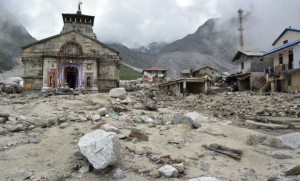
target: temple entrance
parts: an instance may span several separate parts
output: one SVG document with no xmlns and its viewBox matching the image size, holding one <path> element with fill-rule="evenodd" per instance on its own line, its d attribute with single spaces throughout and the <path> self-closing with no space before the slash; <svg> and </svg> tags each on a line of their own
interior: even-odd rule
<svg viewBox="0 0 300 181">
<path fill-rule="evenodd" d="M 64 74 L 65 80 L 69 87 L 75 89 L 78 84 L 78 71 L 76 67 L 66 67 L 64 70 Z"/>
</svg>

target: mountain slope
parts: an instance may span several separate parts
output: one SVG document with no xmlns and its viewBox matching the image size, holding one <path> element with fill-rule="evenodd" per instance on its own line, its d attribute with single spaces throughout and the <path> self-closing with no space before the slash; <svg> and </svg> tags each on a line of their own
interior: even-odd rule
<svg viewBox="0 0 300 181">
<path fill-rule="evenodd" d="M 167 45 L 161 49 L 160 53 L 179 52 L 195 52 L 203 54 L 207 54 L 226 61 L 229 62 L 236 52 L 238 48 L 237 44 L 238 40 L 237 29 L 236 31 L 237 23 L 235 19 L 224 22 L 222 22 L 218 19 L 210 19 L 203 24 L 203 25 L 199 27 L 195 33 L 190 34 L 179 40 L 173 42 Z"/>
<path fill-rule="evenodd" d="M 145 53 L 143 52 L 131 49 L 121 44 L 106 44 L 110 47 L 119 52 L 123 62 L 134 67 L 140 68 L 142 69 L 146 67 L 152 66 L 155 64 L 158 57 L 158 54 Z"/>
<path fill-rule="evenodd" d="M 27 32 L 27 31 L 21 23 L 5 8 L 1 2 L 0 3 L 0 17 L 1 15 L 0 22 L 0 72 L 4 70 L 9 70 L 13 68 L 15 63 L 13 59 L 19 56 L 24 45 L 32 42 L 36 40 Z"/>
<path fill-rule="evenodd" d="M 167 69 L 167 76 L 170 77 L 179 77 L 180 75 L 180 70 L 185 69 L 189 69 L 193 68 L 196 69 L 200 68 L 204 66 L 209 66 L 213 68 L 222 72 L 231 72 L 235 67 L 231 64 L 225 61 L 221 61 L 218 59 L 212 56 L 195 52 L 171 52 L 169 53 L 165 53 L 160 56 L 155 66 L 161 67 Z"/>
</svg>

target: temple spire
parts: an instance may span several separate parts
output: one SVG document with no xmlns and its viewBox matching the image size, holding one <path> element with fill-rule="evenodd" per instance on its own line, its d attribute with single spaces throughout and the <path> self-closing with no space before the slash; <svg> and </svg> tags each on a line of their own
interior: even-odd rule
<svg viewBox="0 0 300 181">
<path fill-rule="evenodd" d="M 78 4 L 78 9 L 77 14 L 81 14 L 81 8 L 82 2 L 80 0 Z"/>
</svg>

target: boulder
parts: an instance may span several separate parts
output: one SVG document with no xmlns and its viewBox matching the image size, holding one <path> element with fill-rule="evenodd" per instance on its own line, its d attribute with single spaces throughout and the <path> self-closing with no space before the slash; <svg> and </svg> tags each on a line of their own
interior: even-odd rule
<svg viewBox="0 0 300 181">
<path fill-rule="evenodd" d="M 201 127 L 201 123 L 209 122 L 209 117 L 206 117 L 202 115 L 197 112 L 188 112 L 183 115 L 184 116 L 191 118 L 193 122 L 193 125 L 196 127 Z"/>
<path fill-rule="evenodd" d="M 219 181 L 219 180 L 213 177 L 199 177 L 197 178 L 189 179 L 189 181 Z"/>
<path fill-rule="evenodd" d="M 11 94 L 15 92 L 13 84 L 5 84 L 2 90 L 4 92 L 8 94 Z"/>
<path fill-rule="evenodd" d="M 24 130 L 24 128 L 22 124 L 19 124 L 13 125 L 10 124 L 6 126 L 7 131 L 10 132 L 18 132 Z"/>
<path fill-rule="evenodd" d="M 125 89 L 126 88 L 113 88 L 115 89 L 111 89 L 109 93 L 109 96 L 115 98 L 125 99 L 127 95 L 127 93 Z"/>
<path fill-rule="evenodd" d="M 115 112 L 120 113 L 120 112 L 124 112 L 128 111 L 128 108 L 126 106 L 122 105 L 113 105 L 112 108 Z"/>
<path fill-rule="evenodd" d="M 64 129 L 70 126 L 71 125 L 70 122 L 63 122 L 65 123 L 61 123 L 59 127 L 59 128 Z"/>
<path fill-rule="evenodd" d="M 122 115 L 118 117 L 118 120 L 122 122 L 132 122 L 132 119 L 126 114 L 122 114 Z"/>
<path fill-rule="evenodd" d="M 33 174 L 34 173 L 26 170 L 23 170 L 19 168 L 17 168 L 11 172 L 11 178 L 14 180 L 26 180 L 30 178 Z"/>
<path fill-rule="evenodd" d="M 146 108 L 149 110 L 154 111 L 158 110 L 158 107 L 156 101 L 155 101 L 152 99 L 146 99 L 144 102 L 145 109 Z"/>
<path fill-rule="evenodd" d="M 173 124 L 186 124 L 190 126 L 190 128 L 193 128 L 192 119 L 188 117 L 183 116 L 180 114 L 176 114 L 174 117 Z"/>
<path fill-rule="evenodd" d="M 116 168 L 112 170 L 111 173 L 114 179 L 123 179 L 127 177 L 125 172 L 121 169 L 120 168 Z"/>
<path fill-rule="evenodd" d="M 132 103 L 132 101 L 130 97 L 126 97 L 126 99 L 121 101 L 121 104 L 128 104 Z"/>
<path fill-rule="evenodd" d="M 269 180 L 266 181 L 292 181 L 292 180 L 283 176 L 279 175 L 277 176 L 273 176 L 267 179 Z"/>
<path fill-rule="evenodd" d="M 22 115 L 19 115 L 17 118 L 18 121 L 22 122 L 27 120 L 26 116 Z"/>
<path fill-rule="evenodd" d="M 142 116 L 141 118 L 142 122 L 147 123 L 152 123 L 155 121 L 153 119 L 147 116 Z"/>
<path fill-rule="evenodd" d="M 99 128 L 107 132 L 113 132 L 117 134 L 121 134 L 120 130 L 116 127 L 112 125 L 108 124 L 104 124 Z"/>
<path fill-rule="evenodd" d="M 273 138 L 267 138 L 262 144 L 277 148 L 282 148 L 295 149 L 299 148 L 300 144 L 300 132 L 293 132 L 295 133 L 290 133 Z"/>
<path fill-rule="evenodd" d="M 102 117 L 98 114 L 94 114 L 90 116 L 91 120 L 94 122 L 99 121 L 101 118 Z"/>
<path fill-rule="evenodd" d="M 10 116 L 10 114 L 4 113 L 0 113 L 0 117 L 8 119 Z"/>
<path fill-rule="evenodd" d="M 106 132 L 102 130 L 97 130 L 87 134 L 80 138 L 78 144 L 81 154 L 85 156 L 95 169 L 100 170 L 101 170 L 107 167 L 107 166 L 115 164 L 120 157 L 121 151 L 121 147 L 118 136 L 115 133 L 111 132 Z"/>
<path fill-rule="evenodd" d="M 290 152 L 284 151 L 275 151 L 271 153 L 272 157 L 278 159 L 289 159 L 293 158 L 293 156 Z"/>
<path fill-rule="evenodd" d="M 6 130 L 2 127 L 0 127 L 0 135 L 5 135 L 6 134 Z"/>
<path fill-rule="evenodd" d="M 176 177 L 178 176 L 178 172 L 176 168 L 175 168 L 170 165 L 166 165 L 164 166 L 160 168 L 159 167 L 159 172 L 164 176 L 168 178 L 172 177 Z"/>
<path fill-rule="evenodd" d="M 295 175 L 299 175 L 300 173 L 300 165 L 298 166 L 296 166 L 289 170 L 285 173 L 287 176 Z"/>
<path fill-rule="evenodd" d="M 101 116 L 104 116 L 108 113 L 107 108 L 103 107 L 105 108 L 101 108 L 98 110 L 98 114 Z"/>
<path fill-rule="evenodd" d="M 173 164 L 172 166 L 177 169 L 178 172 L 180 173 L 184 173 L 184 164 L 183 163 L 179 163 L 177 164 Z"/>
<path fill-rule="evenodd" d="M 131 131 L 129 135 L 127 136 L 129 137 L 136 138 L 140 140 L 147 141 L 148 141 L 149 137 L 147 134 L 140 130 L 139 129 L 131 128 Z"/>
<path fill-rule="evenodd" d="M 2 124 L 6 122 L 7 121 L 6 118 L 0 117 L 0 124 Z"/>
<path fill-rule="evenodd" d="M 209 118 L 210 117 L 206 117 L 197 112 L 188 112 L 182 115 L 180 114 L 176 114 L 174 117 L 173 124 L 187 124 L 192 128 L 197 128 L 201 127 L 201 123 L 206 123 L 210 121 Z"/>
</svg>

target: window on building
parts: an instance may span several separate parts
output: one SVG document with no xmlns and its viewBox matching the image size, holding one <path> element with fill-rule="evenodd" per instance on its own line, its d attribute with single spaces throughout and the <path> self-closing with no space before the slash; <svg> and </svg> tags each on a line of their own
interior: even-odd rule
<svg viewBox="0 0 300 181">
<path fill-rule="evenodd" d="M 290 73 L 289 75 L 287 75 L 288 86 L 290 86 L 292 83 L 292 77 Z"/>
<path fill-rule="evenodd" d="M 283 55 L 281 54 L 279 54 L 279 64 L 283 64 Z"/>
<path fill-rule="evenodd" d="M 244 67 L 244 62 L 242 62 L 241 64 L 241 68 L 243 71 Z"/>
<path fill-rule="evenodd" d="M 284 40 L 283 43 L 284 44 L 288 43 L 288 40 Z"/>
</svg>

